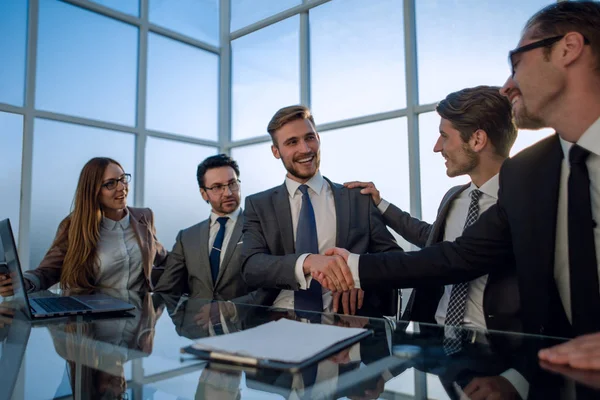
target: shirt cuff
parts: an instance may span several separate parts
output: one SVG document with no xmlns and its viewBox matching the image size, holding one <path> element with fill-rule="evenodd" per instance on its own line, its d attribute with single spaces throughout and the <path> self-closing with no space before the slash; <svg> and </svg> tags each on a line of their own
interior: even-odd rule
<svg viewBox="0 0 600 400">
<path fill-rule="evenodd" d="M 300 256 L 297 260 L 295 266 L 295 276 L 296 280 L 299 285 L 300 290 L 307 290 L 312 280 L 312 275 L 305 276 L 303 270 L 303 265 L 305 260 L 311 253 L 305 253 Z"/>
<path fill-rule="evenodd" d="M 377 207 L 381 214 L 384 214 L 388 207 L 389 207 L 390 203 L 384 199 L 381 199 L 381 201 Z"/>
<path fill-rule="evenodd" d="M 354 287 L 358 289 L 362 288 L 361 287 L 360 285 L 359 272 L 359 258 L 360 256 L 358 254 L 350 253 L 348 257 L 348 266 L 351 272 L 354 282 Z"/>
<path fill-rule="evenodd" d="M 529 390 L 529 384 L 527 380 L 516 370 L 511 368 L 500 375 L 506 379 L 511 383 L 522 399 L 527 399 Z"/>
</svg>

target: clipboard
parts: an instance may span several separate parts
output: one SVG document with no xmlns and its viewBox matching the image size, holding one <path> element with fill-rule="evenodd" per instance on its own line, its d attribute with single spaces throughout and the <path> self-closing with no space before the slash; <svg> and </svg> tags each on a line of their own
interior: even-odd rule
<svg viewBox="0 0 600 400">
<path fill-rule="evenodd" d="M 369 336 L 373 335 L 373 331 L 369 329 L 347 339 L 343 340 L 300 362 L 287 362 L 243 356 L 229 353 L 203 350 L 190 346 L 181 348 L 181 353 L 190 354 L 199 359 L 215 363 L 253 368 L 264 368 L 295 373 L 313 364 L 332 356 Z"/>
</svg>

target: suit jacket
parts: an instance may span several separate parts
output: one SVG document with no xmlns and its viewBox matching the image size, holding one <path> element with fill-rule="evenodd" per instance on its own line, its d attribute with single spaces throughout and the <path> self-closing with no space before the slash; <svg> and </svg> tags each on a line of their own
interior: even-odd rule
<svg viewBox="0 0 600 400">
<path fill-rule="evenodd" d="M 152 210 L 148 208 L 139 208 L 127 207 L 130 217 L 130 224 L 134 231 L 139 244 L 142 256 L 142 265 L 148 289 L 152 287 L 150 278 L 153 265 L 160 265 L 166 258 L 167 252 L 156 237 L 156 230 L 154 224 L 154 218 Z M 47 289 L 59 281 L 61 276 L 62 266 L 66 254 L 67 248 L 66 243 L 64 245 L 51 247 L 41 262 L 37 269 L 26 272 L 26 276 L 32 280 L 36 286 L 36 290 L 43 290 Z M 60 236 L 66 228 L 71 217 L 67 216 L 59 225 L 56 238 Z"/>
<path fill-rule="evenodd" d="M 296 254 L 294 240 L 292 220 L 287 188 L 285 184 L 246 198 L 244 233 L 244 241 L 242 249 L 242 270 L 244 278 L 249 285 L 253 286 L 273 289 L 277 294 L 281 290 L 300 290 L 294 274 L 295 263 L 300 254 Z M 359 189 L 348 189 L 325 178 L 333 193 L 337 222 L 336 246 L 344 248 L 354 252 L 365 253 L 401 250 L 383 222 L 381 214 L 375 207 L 369 197 L 361 195 Z M 361 311 L 363 315 L 395 315 L 397 306 L 397 292 L 390 290 L 385 292 L 377 291 L 365 292 L 365 300 Z"/>
<path fill-rule="evenodd" d="M 241 275 L 241 262 L 240 258 L 242 238 L 242 230 L 244 222 L 243 209 L 241 211 L 234 227 L 222 260 L 216 282 L 213 282 L 210 265 L 208 246 L 209 238 L 210 218 L 179 232 L 174 246 L 167 259 L 164 272 L 155 287 L 155 292 L 167 292 L 175 294 L 189 293 L 191 297 L 219 300 L 229 300 L 247 294 L 249 290 Z"/>
<path fill-rule="evenodd" d="M 554 257 L 556 233 L 556 223 L 561 164 L 563 155 L 558 136 L 556 134 L 522 151 L 514 157 L 505 161 L 500 172 L 500 190 L 497 204 L 489 209 L 454 242 L 443 242 L 417 252 L 407 253 L 368 254 L 360 257 L 359 270 L 361 285 L 367 289 L 374 286 L 412 287 L 424 284 L 452 284 L 470 280 L 482 275 L 506 271 L 515 265 L 521 303 L 521 314 L 524 332 L 567 337 L 575 334 L 566 318 L 554 278 Z"/>
<path fill-rule="evenodd" d="M 522 329 L 519 313 L 519 308 L 520 301 L 516 274 L 513 267 L 504 270 L 491 272 L 488 278 L 483 297 L 483 308 L 487 329 L 517 331 Z M 412 217 L 406 212 L 391 204 L 383 215 L 385 223 L 410 242 L 421 248 L 443 241 L 447 217 L 452 203 L 470 184 L 452 187 L 445 195 L 439 207 L 437 217 L 434 223 L 430 224 Z M 444 293 L 444 287 L 428 285 L 414 288 L 402 318 L 406 320 L 411 320 L 430 323 L 436 323 L 435 316 L 439 302 Z"/>
</svg>

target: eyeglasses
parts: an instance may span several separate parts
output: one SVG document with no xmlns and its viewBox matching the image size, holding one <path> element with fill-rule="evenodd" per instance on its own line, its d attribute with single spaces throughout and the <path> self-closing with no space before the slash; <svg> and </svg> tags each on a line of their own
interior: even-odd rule
<svg viewBox="0 0 600 400">
<path fill-rule="evenodd" d="M 221 185 L 215 185 L 211 187 L 204 187 L 205 190 L 210 191 L 211 191 L 215 194 L 222 194 L 226 192 L 227 188 L 233 193 L 239 191 L 241 182 L 240 180 L 236 180 L 227 184 Z"/>
<path fill-rule="evenodd" d="M 515 72 L 515 68 L 516 64 L 513 59 L 513 56 L 517 54 L 527 52 L 535 49 L 544 47 L 548 47 L 563 39 L 565 35 L 554 36 L 549 38 L 542 39 L 523 46 L 517 48 L 509 52 L 509 63 L 511 70 L 511 76 L 514 76 Z M 584 44 L 590 44 L 589 40 L 584 36 Z"/>
<path fill-rule="evenodd" d="M 125 174 L 120 177 L 121 178 L 115 179 L 111 179 L 102 184 L 102 187 L 107 189 L 108 190 L 113 190 L 117 187 L 119 182 L 121 182 L 124 186 L 128 186 L 128 184 L 131 180 L 131 174 Z"/>
</svg>

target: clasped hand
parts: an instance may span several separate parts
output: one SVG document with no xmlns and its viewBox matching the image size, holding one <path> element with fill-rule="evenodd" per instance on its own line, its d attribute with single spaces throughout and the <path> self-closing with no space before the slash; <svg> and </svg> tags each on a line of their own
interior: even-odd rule
<svg viewBox="0 0 600 400">
<path fill-rule="evenodd" d="M 354 280 L 348 265 L 348 257 L 350 253 L 346 250 L 341 248 L 331 248 L 326 251 L 324 256 L 320 255 L 310 255 L 305 262 L 305 271 L 311 274 L 313 279 L 317 280 L 322 286 L 334 292 L 345 292 L 354 288 Z"/>
</svg>

